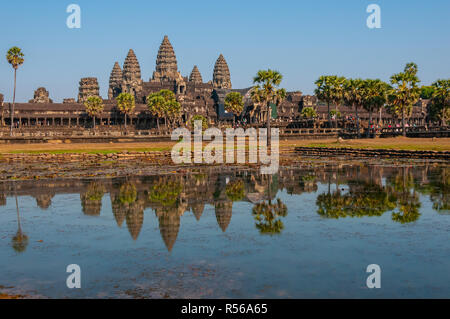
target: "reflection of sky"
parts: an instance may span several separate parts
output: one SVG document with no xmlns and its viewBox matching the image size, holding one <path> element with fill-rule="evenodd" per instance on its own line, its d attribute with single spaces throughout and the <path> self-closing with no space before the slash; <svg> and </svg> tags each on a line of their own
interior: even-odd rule
<svg viewBox="0 0 450 319">
<path fill-rule="evenodd" d="M 190 211 L 183 214 L 175 248 L 168 253 L 161 237 L 157 219 L 151 209 L 145 209 L 143 226 L 137 241 L 133 241 L 125 224 L 119 229 L 112 213 L 109 195 L 103 197 L 101 214 L 97 217 L 82 215 L 79 194 L 56 195 L 47 211 L 37 208 L 35 199 L 29 196 L 19 197 L 23 231 L 29 236 L 29 246 L 23 254 L 17 254 L 11 247 L 11 239 L 17 230 L 14 198 L 8 197 L 7 206 L 1 207 L 0 222 L 0 285 L 22 287 L 28 292 L 54 297 L 107 297 L 131 297 L 135 296 L 158 297 L 293 297 L 448 297 L 450 293 L 448 268 L 450 269 L 448 234 L 450 227 L 450 218 L 434 211 L 428 196 L 421 196 L 420 219 L 414 223 L 403 225 L 392 221 L 390 211 L 379 217 L 324 219 L 317 214 L 316 196 L 328 190 L 328 184 L 318 184 L 318 192 L 291 195 L 279 190 L 277 196 L 288 206 L 288 215 L 283 220 L 285 228 L 280 236 L 260 235 L 255 227 L 251 212 L 253 205 L 248 202 L 234 202 L 231 222 L 225 234 L 219 229 L 213 206 L 207 204 L 199 222 Z M 65 266 L 73 263 L 80 264 L 82 271 L 82 290 L 70 290 L 65 287 Z M 372 263 L 380 264 L 382 271 L 382 290 L 365 289 L 365 268 Z"/>
</svg>

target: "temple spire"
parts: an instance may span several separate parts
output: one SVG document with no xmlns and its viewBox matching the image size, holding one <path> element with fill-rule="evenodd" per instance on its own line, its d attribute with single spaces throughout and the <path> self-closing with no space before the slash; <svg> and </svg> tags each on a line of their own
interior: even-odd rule
<svg viewBox="0 0 450 319">
<path fill-rule="evenodd" d="M 163 40 L 161 44 L 157 56 L 155 73 L 154 71 L 153 76 L 153 80 L 168 81 L 176 80 L 182 77 L 178 72 L 177 61 L 173 47 L 169 40 L 168 36 L 166 35 Z"/>
<path fill-rule="evenodd" d="M 190 75 L 189 80 L 190 82 L 199 83 L 203 83 L 203 80 L 200 72 L 197 66 L 195 65 Z"/>
<path fill-rule="evenodd" d="M 114 66 L 111 72 L 109 82 L 108 99 L 112 100 L 113 99 L 118 96 L 121 92 L 122 81 L 123 79 L 123 75 L 122 71 L 118 62 L 115 62 Z"/>
<path fill-rule="evenodd" d="M 221 53 L 220 55 L 216 62 L 214 67 L 213 78 L 213 82 L 214 88 L 223 89 L 231 89 L 232 87 L 230 73 L 228 65 L 225 59 Z"/>
<path fill-rule="evenodd" d="M 141 77 L 141 72 L 139 63 L 135 54 L 133 50 L 131 49 L 130 49 L 124 63 L 123 68 L 123 78 L 127 80 L 138 79 L 142 78 Z"/>
</svg>

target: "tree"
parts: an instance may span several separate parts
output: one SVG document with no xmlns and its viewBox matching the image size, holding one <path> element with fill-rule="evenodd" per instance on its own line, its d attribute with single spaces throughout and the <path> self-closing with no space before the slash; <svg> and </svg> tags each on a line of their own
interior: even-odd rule
<svg viewBox="0 0 450 319">
<path fill-rule="evenodd" d="M 200 115 L 197 114 L 192 117 L 190 121 L 191 127 L 193 130 L 195 127 L 195 121 L 201 121 L 202 123 L 202 130 L 206 130 L 208 127 L 208 122 L 206 118 L 204 116 Z"/>
<path fill-rule="evenodd" d="M 423 99 L 427 99 L 427 100 L 432 98 L 434 90 L 434 87 L 432 86 L 422 86 L 421 89 L 420 98 Z"/>
<path fill-rule="evenodd" d="M 256 223 L 256 227 L 261 234 L 266 234 L 271 235 L 280 234 L 284 227 L 281 217 L 286 217 L 288 212 L 287 207 L 278 197 L 276 203 L 272 204 L 270 200 L 268 202 L 264 201 L 255 205 L 252 210 L 252 214 Z"/>
<path fill-rule="evenodd" d="M 406 115 L 411 113 L 413 105 L 419 100 L 421 90 L 417 85 L 420 81 L 417 76 L 418 68 L 415 63 L 408 63 L 405 67 L 403 72 L 391 76 L 391 83 L 393 87 L 390 91 L 389 96 L 389 102 L 394 108 L 396 112 L 402 116 L 402 130 L 403 136 L 406 136 L 405 119 Z"/>
<path fill-rule="evenodd" d="M 376 112 L 381 109 L 381 107 L 385 105 L 387 101 L 387 95 L 390 88 L 388 84 L 378 79 L 368 79 L 363 82 L 363 106 L 369 113 L 369 123 L 368 127 L 367 136 L 368 138 L 370 136 L 371 128 L 371 124 L 373 124 L 372 117 L 373 112 Z"/>
<path fill-rule="evenodd" d="M 315 94 L 318 99 L 323 102 L 327 104 L 327 108 L 328 120 L 329 125 L 331 128 L 331 122 L 330 105 L 333 101 L 333 84 L 337 77 L 338 76 L 319 76 L 321 77 L 317 80 L 316 80 L 315 84 L 317 87 L 315 90 Z"/>
<path fill-rule="evenodd" d="M 235 123 L 235 119 L 237 115 L 238 116 L 242 113 L 244 108 L 244 104 L 242 95 L 238 92 L 231 92 L 226 95 L 225 100 L 225 110 L 230 113 L 234 114 L 233 120 L 233 124 Z"/>
<path fill-rule="evenodd" d="M 360 138 L 360 121 L 358 113 L 358 109 L 362 107 L 363 103 L 363 87 L 364 81 L 359 78 L 357 79 L 347 79 L 344 84 L 344 90 L 343 97 L 345 104 L 355 109 L 356 123 L 357 137 Z"/>
<path fill-rule="evenodd" d="M 147 105 L 150 111 L 153 115 L 157 117 L 157 126 L 159 130 L 159 118 L 163 118 L 167 121 L 174 120 L 180 116 L 181 112 L 181 107 L 180 103 L 176 100 L 176 96 L 172 91 L 163 89 L 156 93 L 151 93 L 147 98 Z"/>
<path fill-rule="evenodd" d="M 274 104 L 278 107 L 282 102 L 286 96 L 286 90 L 279 87 L 282 81 L 283 77 L 280 72 L 269 69 L 267 70 L 260 70 L 254 78 L 253 81 L 255 85 L 252 92 L 252 99 L 254 103 L 262 105 L 266 107 L 267 111 L 267 131 L 268 145 L 271 145 L 271 130 L 270 126 L 271 118 L 271 104 Z"/>
<path fill-rule="evenodd" d="M 23 252 L 26 250 L 28 243 L 28 237 L 27 235 L 23 233 L 21 226 L 19 208 L 16 189 L 14 184 L 15 201 L 16 205 L 17 220 L 18 228 L 18 229 L 15 236 L 12 239 L 12 246 L 15 251 L 19 253 Z"/>
<path fill-rule="evenodd" d="M 226 195 L 228 199 L 234 202 L 237 201 L 241 201 L 245 196 L 244 182 L 240 179 L 237 180 L 229 182 L 226 186 Z"/>
<path fill-rule="evenodd" d="M 129 93 L 120 93 L 117 97 L 116 99 L 119 110 L 124 114 L 125 118 L 125 129 L 127 126 L 127 115 L 131 113 L 135 108 L 135 96 Z"/>
<path fill-rule="evenodd" d="M 93 126 L 95 129 L 96 116 L 97 116 L 102 113 L 104 108 L 103 101 L 99 96 L 89 96 L 84 103 L 86 110 L 86 111 L 89 115 L 89 116 L 93 117 Z"/>
<path fill-rule="evenodd" d="M 10 48 L 7 53 L 6 58 L 9 64 L 13 67 L 14 71 L 14 84 L 13 99 L 13 103 L 10 112 L 10 122 L 11 120 L 10 129 L 10 134 L 12 137 L 13 133 L 14 120 L 15 108 L 16 84 L 17 71 L 18 67 L 24 63 L 24 55 L 20 48 L 19 48 L 15 46 L 11 48 Z"/>
<path fill-rule="evenodd" d="M 344 87 L 346 79 L 345 77 L 336 77 L 332 79 L 331 94 L 331 99 L 335 106 L 335 126 L 337 129 L 338 125 L 338 121 L 339 107 L 342 104 L 344 96 Z"/>
<path fill-rule="evenodd" d="M 447 126 L 450 118 L 450 79 L 440 79 L 432 84 L 433 90 L 429 112 L 431 117 L 440 121 L 442 126 Z"/>
<path fill-rule="evenodd" d="M 301 112 L 301 116 L 304 118 L 310 119 L 314 119 L 317 115 L 317 114 L 316 110 L 312 107 L 304 107 Z"/>
</svg>

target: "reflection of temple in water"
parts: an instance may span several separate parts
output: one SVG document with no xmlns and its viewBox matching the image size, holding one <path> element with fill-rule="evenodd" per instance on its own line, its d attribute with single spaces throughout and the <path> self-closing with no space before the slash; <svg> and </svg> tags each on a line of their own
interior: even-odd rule
<svg viewBox="0 0 450 319">
<path fill-rule="evenodd" d="M 449 214 L 450 173 L 447 167 L 430 164 L 423 164 L 412 167 L 408 165 L 397 167 L 386 165 L 360 165 L 333 163 L 323 163 L 296 169 L 281 168 L 278 174 L 271 177 L 259 174 L 259 171 L 228 171 L 224 173 L 212 168 L 203 172 L 192 172 L 176 175 L 136 177 L 129 179 L 121 178 L 105 180 L 77 180 L 25 181 L 15 182 L 18 196 L 34 196 L 38 207 L 42 209 L 50 209 L 55 195 L 79 193 L 83 213 L 92 216 L 99 216 L 102 210 L 102 201 L 104 194 L 109 193 L 112 213 L 119 228 L 125 223 L 132 239 L 138 240 L 143 225 L 145 209 L 153 210 L 158 221 L 162 240 L 169 251 L 173 249 L 179 233 L 182 215 L 191 212 L 197 221 L 201 222 L 207 204 L 214 208 L 217 224 L 224 233 L 231 224 L 234 202 L 246 202 L 254 204 L 275 199 L 279 190 L 284 190 L 288 194 L 317 193 L 322 201 L 317 203 L 318 213 L 325 217 L 348 216 L 379 216 L 393 207 L 397 215 L 393 215 L 393 219 L 400 222 L 409 222 L 417 220 L 420 204 L 418 194 L 429 197 L 435 210 L 441 214 Z M 7 196 L 14 196 L 12 181 L 0 183 L 0 205 L 5 205 Z M 327 189 L 323 195 L 318 193 L 320 183 Z"/>
</svg>

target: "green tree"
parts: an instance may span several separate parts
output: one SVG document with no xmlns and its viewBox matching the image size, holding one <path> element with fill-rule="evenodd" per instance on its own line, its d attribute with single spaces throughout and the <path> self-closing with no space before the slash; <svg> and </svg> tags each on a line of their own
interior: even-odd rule
<svg viewBox="0 0 450 319">
<path fill-rule="evenodd" d="M 127 126 L 127 115 L 131 114 L 135 108 L 135 96 L 129 93 L 120 93 L 117 97 L 116 99 L 119 110 L 124 114 L 125 118 L 125 129 Z"/>
<path fill-rule="evenodd" d="M 357 79 L 347 79 L 344 84 L 344 92 L 343 97 L 345 104 L 355 109 L 357 137 L 360 138 L 360 121 L 358 113 L 358 110 L 362 107 L 363 103 L 363 87 L 364 81 L 359 78 Z"/>
<path fill-rule="evenodd" d="M 276 203 L 272 204 L 269 199 L 269 202 L 264 201 L 261 203 L 256 204 L 253 208 L 252 213 L 256 222 L 256 227 L 261 234 L 270 234 L 268 235 L 280 234 L 284 227 L 281 217 L 287 217 L 287 206 L 278 198 Z"/>
<path fill-rule="evenodd" d="M 17 68 L 24 63 L 24 55 L 20 48 L 19 48 L 15 46 L 11 48 L 10 48 L 6 54 L 6 58 L 9 64 L 13 67 L 14 71 L 14 82 L 13 99 L 13 103 L 10 112 L 11 125 L 10 126 L 10 134 L 12 137 L 13 133 L 14 120 L 15 108 L 16 84 L 17 72 Z"/>
<path fill-rule="evenodd" d="M 93 126 L 95 129 L 96 116 L 97 116 L 103 112 L 104 107 L 103 100 L 98 96 L 89 96 L 84 103 L 84 105 L 89 116 L 93 117 Z"/>
<path fill-rule="evenodd" d="M 390 88 L 388 84 L 378 79 L 368 79 L 364 81 L 363 88 L 363 108 L 369 112 L 369 124 L 367 132 L 367 137 L 369 137 L 371 131 L 371 127 L 370 127 L 373 123 L 372 117 L 373 113 L 378 111 L 386 104 L 387 100 L 387 96 Z"/>
<path fill-rule="evenodd" d="M 342 104 L 344 97 L 344 90 L 346 79 L 345 77 L 335 77 L 331 83 L 332 83 L 331 92 L 331 99 L 332 101 L 335 106 L 334 114 L 336 115 L 335 118 L 335 126 L 337 129 L 338 125 L 338 115 L 340 114 L 339 110 L 339 106 Z"/>
<path fill-rule="evenodd" d="M 224 103 L 226 111 L 234 114 L 233 120 L 233 124 L 235 124 L 235 118 L 240 115 L 243 111 L 244 107 L 244 103 L 242 95 L 238 92 L 231 92 L 226 95 L 225 99 L 225 103 Z"/>
<path fill-rule="evenodd" d="M 245 195 L 244 184 L 243 180 L 240 179 L 227 183 L 225 193 L 226 191 L 226 196 L 233 202 L 242 200 L 243 199 Z"/>
<path fill-rule="evenodd" d="M 313 118 L 317 117 L 317 113 L 315 109 L 312 107 L 304 107 L 301 112 L 301 116 L 304 118 L 311 119 L 315 119 Z"/>
<path fill-rule="evenodd" d="M 262 105 L 266 107 L 267 113 L 267 129 L 268 145 L 271 145 L 271 130 L 270 126 L 271 118 L 271 104 L 274 104 L 278 107 L 286 97 L 286 90 L 279 87 L 282 81 L 283 77 L 280 72 L 269 69 L 267 70 L 260 70 L 254 78 L 253 81 L 255 85 L 254 86 L 252 92 L 252 99 L 254 103 Z"/>
<path fill-rule="evenodd" d="M 420 98 L 423 99 L 427 99 L 427 100 L 432 98 L 434 90 L 434 87 L 432 86 L 422 86 L 421 89 Z"/>
<path fill-rule="evenodd" d="M 434 90 L 431 99 L 430 107 L 429 111 L 431 118 L 439 120 L 442 126 L 447 126 L 450 118 L 450 79 L 440 79 L 432 84 Z"/>
<path fill-rule="evenodd" d="M 317 87 L 315 90 L 315 94 L 318 99 L 323 102 L 327 104 L 327 108 L 328 120 L 329 125 L 331 128 L 331 122 L 330 105 L 333 101 L 333 84 L 337 78 L 337 76 L 320 76 L 318 80 L 316 80 L 315 84 Z"/>
<path fill-rule="evenodd" d="M 201 121 L 202 123 L 202 129 L 203 131 L 207 129 L 208 129 L 208 121 L 204 116 L 197 114 L 192 117 L 190 121 L 191 127 L 193 130 L 195 127 L 195 121 Z"/>
<path fill-rule="evenodd" d="M 413 105 L 419 100 L 421 91 L 417 84 L 421 81 L 417 78 L 418 66 L 414 63 L 408 63 L 405 67 L 403 72 L 395 74 L 391 77 L 392 88 L 389 93 L 389 103 L 394 107 L 396 114 L 401 114 L 402 120 L 402 128 L 403 136 L 406 136 L 405 120 L 406 116 L 411 114 Z"/>
<path fill-rule="evenodd" d="M 147 98 L 147 105 L 150 111 L 157 119 L 157 126 L 159 130 L 159 118 L 164 118 L 167 124 L 173 121 L 179 117 L 181 113 L 181 104 L 176 100 L 176 96 L 173 92 L 169 90 L 164 89 L 158 92 L 150 94 Z"/>
</svg>

